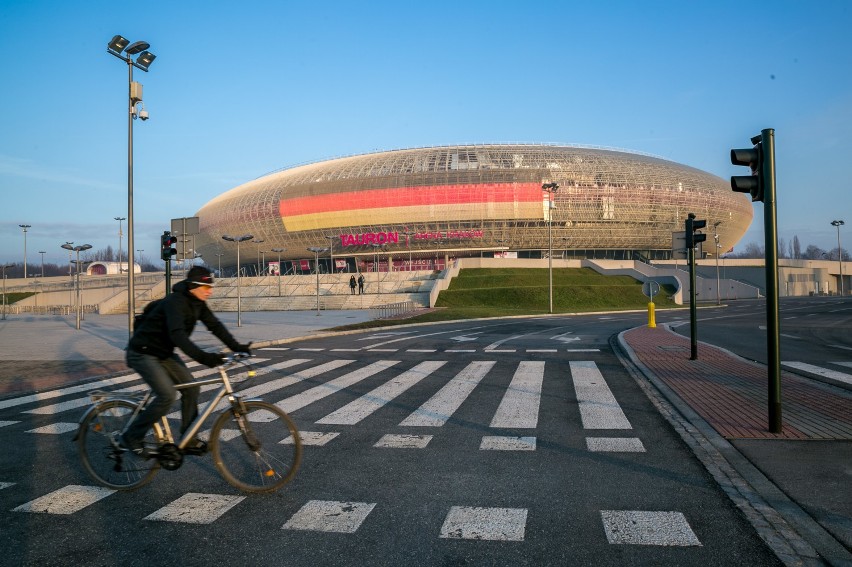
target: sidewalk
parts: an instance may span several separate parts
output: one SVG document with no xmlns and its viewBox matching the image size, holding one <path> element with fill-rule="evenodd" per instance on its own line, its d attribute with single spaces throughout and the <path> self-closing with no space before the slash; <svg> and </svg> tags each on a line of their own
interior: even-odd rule
<svg viewBox="0 0 852 567">
<path fill-rule="evenodd" d="M 788 565 L 809 564 L 852 565 L 852 487 L 852 394 L 848 391 L 782 371 L 781 383 L 783 431 L 776 435 L 768 432 L 768 369 L 705 343 L 699 343 L 698 360 L 690 360 L 690 341 L 666 328 L 638 327 L 619 334 L 619 344 L 640 372 L 655 388 L 644 387 L 652 398 L 658 397 L 658 405 L 717 481 L 754 524 L 760 534 Z M 676 411 L 665 411 L 673 405 Z"/>
</svg>

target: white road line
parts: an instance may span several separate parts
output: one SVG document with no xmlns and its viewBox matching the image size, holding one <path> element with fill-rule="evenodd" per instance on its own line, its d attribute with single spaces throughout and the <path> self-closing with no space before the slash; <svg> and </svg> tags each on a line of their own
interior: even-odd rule
<svg viewBox="0 0 852 567">
<path fill-rule="evenodd" d="M 362 349 L 358 348 L 338 348 L 334 349 L 331 349 L 331 352 L 358 352 Z"/>
<path fill-rule="evenodd" d="M 187 493 L 171 503 L 146 517 L 143 519 L 163 521 L 198 524 L 210 524 L 245 498 L 244 496 L 194 493 Z"/>
<path fill-rule="evenodd" d="M 554 353 L 558 352 L 558 349 L 526 349 L 527 354 L 528 353 Z"/>
<path fill-rule="evenodd" d="M 852 347 L 841 345 L 827 345 L 833 348 L 837 348 L 847 350 L 852 350 Z"/>
<path fill-rule="evenodd" d="M 570 361 L 569 365 L 578 401 L 583 427 L 587 429 L 631 429 L 631 426 L 596 365 L 593 361 Z"/>
<path fill-rule="evenodd" d="M 48 391 L 0 401 L 0 409 L 31 403 L 37 402 L 62 396 L 82 392 L 86 392 L 103 387 L 116 385 L 130 381 L 141 379 L 137 373 L 97 381 L 61 389 Z"/>
<path fill-rule="evenodd" d="M 79 424 L 77 423 L 56 423 L 26 431 L 29 433 L 50 434 L 57 435 L 78 430 Z"/>
<path fill-rule="evenodd" d="M 355 533 L 368 515 L 375 508 L 376 503 L 345 502 L 312 500 L 306 504 L 283 525 L 281 529 L 345 533 Z"/>
<path fill-rule="evenodd" d="M 482 379 L 491 369 L 497 361 L 478 361 L 471 363 L 460 372 L 434 395 L 398 425 L 403 426 L 419 426 L 436 427 L 444 425 L 449 418 L 469 396 Z"/>
<path fill-rule="evenodd" d="M 504 343 L 516 339 L 521 338 L 526 335 L 515 335 L 517 336 L 508 337 L 495 342 L 483 348 L 486 352 L 491 351 L 502 345 Z M 507 352 L 515 352 L 514 350 Z"/>
<path fill-rule="evenodd" d="M 528 510 L 513 508 L 486 508 L 453 506 L 446 517 L 440 532 L 439 538 L 502 541 L 524 541 L 525 527 Z"/>
<path fill-rule="evenodd" d="M 437 352 L 437 349 L 407 349 L 406 352 L 419 353 L 432 353 Z"/>
<path fill-rule="evenodd" d="M 355 400 L 316 422 L 322 424 L 354 425 L 373 413 L 395 398 L 444 365 L 447 361 L 426 361 L 392 379 L 356 400 Z"/>
<path fill-rule="evenodd" d="M 93 403 L 90 397 L 84 396 L 59 403 L 40 407 L 22 412 L 27 413 L 45 415 L 51 415 L 78 408 L 90 405 Z M 146 390 L 150 387 L 144 383 L 112 391 L 115 393 L 128 393 Z M 193 379 L 199 379 L 214 374 L 219 371 L 215 368 L 203 368 L 192 373 Z M 136 379 L 142 380 L 139 375 L 135 374 Z M 269 359 L 261 359 L 257 362 L 268 360 Z M 94 389 L 90 387 L 87 391 Z"/>
<path fill-rule="evenodd" d="M 639 438 L 620 438 L 598 437 L 586 437 L 587 450 L 594 452 L 646 452 L 644 446 Z"/>
<path fill-rule="evenodd" d="M 839 365 L 852 368 L 852 362 L 843 361 L 841 362 L 832 362 L 831 364 Z"/>
<path fill-rule="evenodd" d="M 373 446 L 376 448 L 397 448 L 422 449 L 426 447 L 433 437 L 432 435 L 391 434 L 386 434 Z"/>
<path fill-rule="evenodd" d="M 382 360 L 339 377 L 326 383 L 314 387 L 301 393 L 280 401 L 274 404 L 287 413 L 291 413 L 308 405 L 351 386 L 367 378 L 394 366 L 401 361 L 392 360 Z"/>
<path fill-rule="evenodd" d="M 852 384 L 852 375 L 802 362 L 792 361 L 782 361 L 781 364 L 788 367 L 793 368 L 849 384 Z"/>
<path fill-rule="evenodd" d="M 679 512 L 601 510 L 601 516 L 609 544 L 676 546 L 698 546 L 702 545 L 692 530 L 683 514 Z"/>
<path fill-rule="evenodd" d="M 497 436 L 483 436 L 480 445 L 480 450 L 524 451 L 535 451 L 537 438 L 533 436 L 523 437 Z"/>
<path fill-rule="evenodd" d="M 566 352 L 600 352 L 600 349 L 595 348 L 591 348 L 589 349 L 566 349 L 565 353 Z"/>
<path fill-rule="evenodd" d="M 474 349 L 448 349 L 443 352 L 450 353 L 473 353 L 478 352 Z"/>
<path fill-rule="evenodd" d="M 108 488 L 92 486 L 69 485 L 17 507 L 11 511 L 70 515 L 112 494 L 117 491 Z"/>
<path fill-rule="evenodd" d="M 495 428 L 535 428 L 538 422 L 538 417 L 545 364 L 543 361 L 521 361 L 507 390 L 491 422 L 490 427 Z"/>
</svg>

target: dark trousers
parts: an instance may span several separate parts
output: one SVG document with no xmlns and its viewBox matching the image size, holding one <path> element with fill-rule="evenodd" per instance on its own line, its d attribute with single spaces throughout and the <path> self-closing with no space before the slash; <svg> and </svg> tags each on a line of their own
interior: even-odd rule
<svg viewBox="0 0 852 567">
<path fill-rule="evenodd" d="M 151 388 L 154 396 L 151 402 L 136 418 L 125 433 L 125 441 L 132 446 L 139 444 L 156 421 L 168 413 L 177 396 L 176 383 L 192 382 L 192 375 L 186 366 L 175 353 L 167 359 L 160 359 L 154 356 L 127 350 L 126 360 L 129 367 L 136 371 Z M 181 390 L 182 434 L 198 415 L 198 402 L 200 386 Z"/>
</svg>

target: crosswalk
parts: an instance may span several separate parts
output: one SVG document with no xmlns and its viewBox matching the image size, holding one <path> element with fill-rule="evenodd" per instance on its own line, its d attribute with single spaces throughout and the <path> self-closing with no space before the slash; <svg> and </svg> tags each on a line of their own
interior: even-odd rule
<svg viewBox="0 0 852 567">
<path fill-rule="evenodd" d="M 294 416 L 301 429 L 300 436 L 307 453 L 347 442 L 354 428 L 372 417 L 394 411 L 393 430 L 377 431 L 369 438 L 369 447 L 384 451 L 429 451 L 439 437 L 452 444 L 458 440 L 448 438 L 447 425 L 473 406 L 488 406 L 488 415 L 477 417 L 476 448 L 483 454 L 508 453 L 520 457 L 538 451 L 541 422 L 580 429 L 588 453 L 616 453 L 623 458 L 655 449 L 633 431 L 633 426 L 595 360 L 524 360 L 495 358 L 460 363 L 449 356 L 421 358 L 401 356 L 360 361 L 347 353 L 338 353 L 344 357 L 328 359 L 329 349 L 320 361 L 316 350 L 292 349 L 288 360 L 258 358 L 257 375 L 267 377 L 248 384 L 242 393 L 248 397 L 263 397 Z M 130 394 L 146 389 L 136 373 L 0 401 L 0 430 L 7 438 L 22 435 L 73 435 L 80 414 L 90 402 L 87 392 L 98 389 Z M 599 526 L 610 543 L 628 545 L 701 546 L 685 515 L 677 510 L 607 510 L 599 510 Z M 536 509 L 476 506 L 459 502 L 447 507 L 442 523 L 434 527 L 434 538 L 524 542 L 527 525 Z M 305 499 L 297 511 L 280 519 L 281 530 L 354 534 L 376 511 L 393 507 L 393 502 Z M 195 492 L 188 492 L 141 519 L 146 521 L 197 524 L 214 523 L 244 504 L 244 496 Z M 8 509 L 16 513 L 71 515 L 115 497 L 115 491 L 101 487 L 74 483 L 35 497 L 27 490 L 27 501 Z M 566 404 L 561 415 L 542 414 L 542 399 L 549 384 L 558 381 L 571 386 L 577 402 L 572 408 Z M 0 492 L 14 492 L 22 479 L 0 477 Z M 192 365 L 193 376 L 200 378 L 210 374 L 210 369 Z M 852 368 L 852 363 L 838 362 L 833 372 L 849 375 L 838 369 Z M 488 403 L 476 403 L 488 392 Z M 394 402 L 409 394 L 406 404 Z M 412 405 L 412 392 L 421 399 Z M 310 409 L 310 419 L 300 417 Z M 466 452 L 472 445 L 459 445 Z M 177 412 L 168 417 L 180 420 Z"/>
</svg>

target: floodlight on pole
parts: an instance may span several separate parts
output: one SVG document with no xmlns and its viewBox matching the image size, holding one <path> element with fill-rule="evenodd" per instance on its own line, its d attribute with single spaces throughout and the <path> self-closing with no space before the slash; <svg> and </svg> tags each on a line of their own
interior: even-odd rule
<svg viewBox="0 0 852 567">
<path fill-rule="evenodd" d="M 62 248 L 76 253 L 76 271 L 75 286 L 76 308 L 75 307 L 76 323 L 75 327 L 78 331 L 81 327 L 82 313 L 82 306 L 80 284 L 80 272 L 81 262 L 79 258 L 79 253 L 92 248 L 92 245 L 86 244 L 75 246 L 71 246 L 71 243 L 67 243 L 60 246 Z"/>
<path fill-rule="evenodd" d="M 237 245 L 237 327 L 241 326 L 241 286 L 240 263 L 240 242 L 252 240 L 254 235 L 247 234 L 242 236 L 232 237 L 227 235 L 223 235 L 222 238 L 227 241 L 235 242 Z"/>
<path fill-rule="evenodd" d="M 24 238 L 24 256 L 23 265 L 24 279 L 28 278 L 27 277 L 27 230 L 32 226 L 27 224 L 20 224 L 19 227 L 21 227 L 23 232 Z"/>
<path fill-rule="evenodd" d="M 317 316 L 320 316 L 319 286 L 319 254 L 325 252 L 329 250 L 328 248 L 320 247 L 308 247 L 307 250 L 315 254 L 315 261 L 316 283 L 316 294 Z"/>
<path fill-rule="evenodd" d="M 128 188 L 127 193 L 128 205 L 127 210 L 128 234 L 128 334 L 132 336 L 135 311 L 134 244 L 133 187 L 133 120 L 138 117 L 144 121 L 148 119 L 148 112 L 142 107 L 142 85 L 133 81 L 133 67 L 146 72 L 156 56 L 147 50 L 150 46 L 147 42 L 139 41 L 132 43 L 121 35 L 115 35 L 108 43 L 107 52 L 125 62 L 128 69 Z"/>
<path fill-rule="evenodd" d="M 552 253 L 553 249 L 552 234 L 552 214 L 555 207 L 553 197 L 559 188 L 558 184 L 554 182 L 542 183 L 542 189 L 548 193 L 548 207 L 547 211 L 548 231 L 548 264 L 549 286 L 549 313 L 553 314 L 553 292 L 552 269 Z"/>
<path fill-rule="evenodd" d="M 46 254 L 46 251 L 38 251 L 41 256 L 41 277 L 43 278 L 45 277 L 44 270 L 44 254 Z"/>
<path fill-rule="evenodd" d="M 122 239 L 123 235 L 122 226 L 122 221 L 127 219 L 124 217 L 114 217 L 114 221 L 115 220 L 119 221 L 119 234 L 118 232 L 119 240 L 118 254 L 119 274 L 122 270 L 122 265 L 121 261 L 122 255 Z"/>
<path fill-rule="evenodd" d="M 282 271 L 281 256 L 281 252 L 285 251 L 285 248 L 272 248 L 271 251 L 278 253 L 278 296 L 281 297 L 281 279 Z"/>
<path fill-rule="evenodd" d="M 721 221 L 716 221 L 713 225 L 715 246 L 716 248 L 715 252 L 716 274 L 717 284 L 716 288 L 717 296 L 717 305 L 721 304 L 720 288 L 719 265 L 720 246 L 719 239 L 718 230 L 718 226 L 722 224 Z"/>
<path fill-rule="evenodd" d="M 842 261 L 843 257 L 841 245 L 840 232 L 840 226 L 846 225 L 845 224 L 844 220 L 832 220 L 831 225 L 835 226 L 837 230 L 838 251 L 839 271 L 839 293 L 842 298 L 844 294 L 843 271 L 843 265 Z"/>
</svg>

